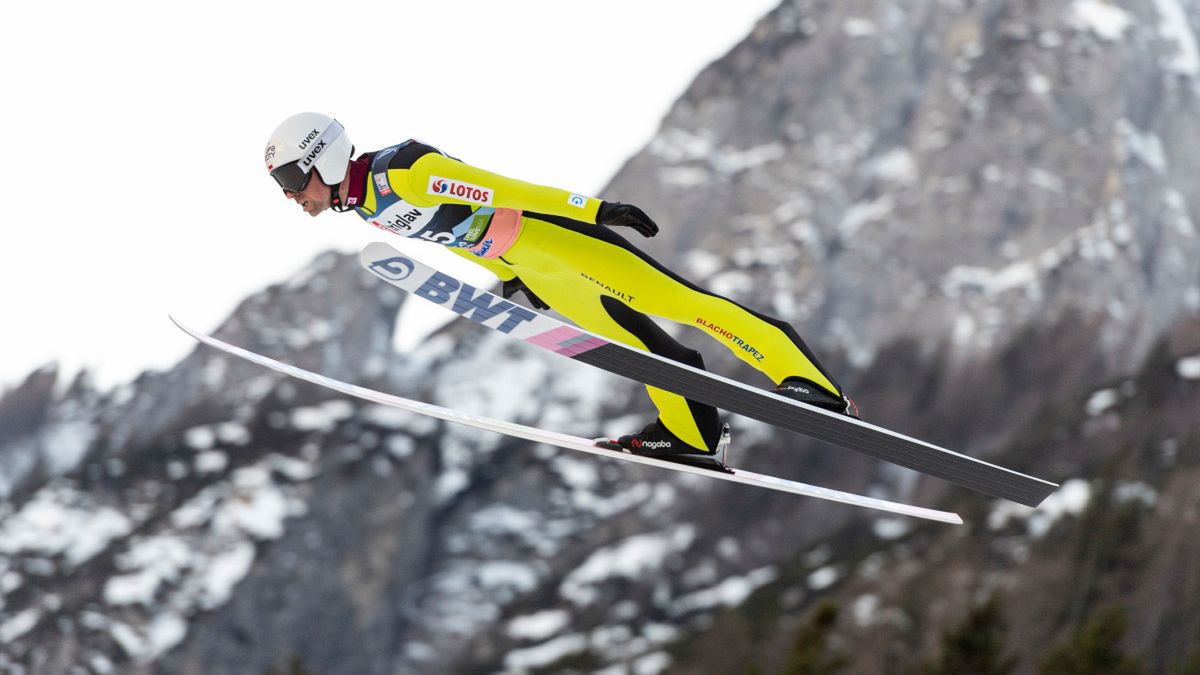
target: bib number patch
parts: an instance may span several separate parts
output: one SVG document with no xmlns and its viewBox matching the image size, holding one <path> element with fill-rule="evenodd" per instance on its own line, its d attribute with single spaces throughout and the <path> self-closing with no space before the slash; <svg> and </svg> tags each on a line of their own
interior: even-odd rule
<svg viewBox="0 0 1200 675">
<path fill-rule="evenodd" d="M 369 219 L 372 224 L 382 229 L 404 236 L 411 236 L 413 232 L 419 231 L 431 221 L 436 213 L 437 208 L 419 208 L 400 200 L 381 213 Z"/>
</svg>

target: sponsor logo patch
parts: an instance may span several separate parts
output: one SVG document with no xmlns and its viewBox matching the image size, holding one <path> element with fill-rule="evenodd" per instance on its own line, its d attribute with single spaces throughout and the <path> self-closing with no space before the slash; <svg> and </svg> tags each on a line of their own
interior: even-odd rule
<svg viewBox="0 0 1200 675">
<path fill-rule="evenodd" d="M 504 333 L 511 333 L 517 326 L 537 318 L 537 314 L 485 291 L 479 290 L 441 272 L 433 272 L 413 293 L 438 304 L 446 306 L 461 315 L 474 321 L 481 323 L 498 318 L 500 322 L 496 329 Z M 372 269 L 383 263 L 389 263 L 397 258 L 372 263 Z M 378 272 L 382 277 L 387 268 L 378 268 Z M 398 260 L 407 261 L 406 257 Z"/>
<path fill-rule="evenodd" d="M 371 224 L 382 229 L 404 236 L 411 236 L 413 232 L 418 232 L 431 222 L 438 208 L 421 209 L 401 200 L 399 200 L 370 220 Z"/>
<path fill-rule="evenodd" d="M 482 237 L 490 223 L 491 217 L 486 214 L 478 214 L 473 217 L 471 226 L 464 237 L 465 242 L 474 243 L 478 241 Z"/>
<path fill-rule="evenodd" d="M 301 165 L 306 168 L 311 166 L 327 145 L 326 141 L 322 140 L 315 145 L 309 151 L 302 160 Z"/>
<path fill-rule="evenodd" d="M 374 174 L 374 180 L 381 196 L 386 196 L 392 193 L 386 174 Z"/>
<path fill-rule="evenodd" d="M 432 195 L 448 196 L 463 201 L 485 205 L 493 204 L 494 191 L 490 188 L 475 185 L 439 176 L 431 176 L 428 185 L 427 192 Z"/>
<path fill-rule="evenodd" d="M 488 239 L 471 251 L 476 257 L 486 257 L 486 256 L 492 247 L 493 243 L 493 239 Z"/>
<path fill-rule="evenodd" d="M 415 268 L 412 261 L 403 257 L 395 257 L 376 261 L 371 264 L 371 268 L 379 275 L 395 281 L 400 281 L 406 278 L 412 274 Z"/>
<path fill-rule="evenodd" d="M 568 199 L 568 204 L 578 208 L 585 208 L 588 198 L 585 196 L 574 193 L 571 193 Z"/>
<path fill-rule="evenodd" d="M 613 287 L 600 280 L 594 278 L 583 272 L 579 274 L 585 279 L 592 282 L 601 288 L 607 293 L 626 303 L 632 303 L 635 299 L 635 297 Z"/>
<path fill-rule="evenodd" d="M 299 149 L 303 150 L 319 135 L 319 131 L 317 129 L 313 129 L 299 144 Z"/>
<path fill-rule="evenodd" d="M 732 345 L 745 352 L 748 357 L 760 363 L 764 359 L 765 355 L 744 340 L 728 330 L 702 318 L 696 318 L 696 324 L 709 331 L 715 335 L 729 341 Z"/>
</svg>

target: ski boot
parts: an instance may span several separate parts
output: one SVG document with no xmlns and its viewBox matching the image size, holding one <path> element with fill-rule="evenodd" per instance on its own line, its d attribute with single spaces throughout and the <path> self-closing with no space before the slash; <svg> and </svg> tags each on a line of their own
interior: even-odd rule
<svg viewBox="0 0 1200 675">
<path fill-rule="evenodd" d="M 776 394 L 817 407 L 839 413 L 855 419 L 859 419 L 859 411 L 857 405 L 847 396 L 843 395 L 839 397 L 829 393 L 808 380 L 800 377 L 787 377 L 773 390 Z"/>
<path fill-rule="evenodd" d="M 621 436 L 616 439 L 596 439 L 596 446 L 628 453 L 717 471 L 730 472 L 725 463 L 725 455 L 730 442 L 730 428 L 728 424 L 724 424 L 715 449 L 711 451 L 702 450 L 685 443 L 664 427 L 658 419 L 649 424 L 640 432 Z"/>
</svg>

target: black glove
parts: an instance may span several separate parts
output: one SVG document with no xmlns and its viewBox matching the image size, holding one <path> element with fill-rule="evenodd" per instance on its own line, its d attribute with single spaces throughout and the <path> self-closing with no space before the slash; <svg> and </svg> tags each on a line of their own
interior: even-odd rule
<svg viewBox="0 0 1200 675">
<path fill-rule="evenodd" d="M 531 305 L 537 309 L 550 310 L 549 306 L 525 286 L 525 284 L 517 277 L 503 282 L 502 289 L 502 294 L 504 298 L 509 298 L 519 291 L 523 292 Z"/>
<path fill-rule="evenodd" d="M 632 205 L 606 201 L 601 204 L 597 214 L 597 224 L 609 226 L 620 226 L 631 227 L 645 237 L 652 237 L 657 234 L 659 229 L 655 222 L 644 212 L 639 208 Z"/>
</svg>

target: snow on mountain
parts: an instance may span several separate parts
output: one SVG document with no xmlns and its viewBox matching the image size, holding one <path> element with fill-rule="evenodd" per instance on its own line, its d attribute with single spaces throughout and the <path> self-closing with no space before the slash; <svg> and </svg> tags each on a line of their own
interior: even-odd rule
<svg viewBox="0 0 1200 675">
<path fill-rule="evenodd" d="M 1193 380 L 1200 379 L 1200 355 L 1180 359 L 1176 364 L 1176 371 L 1180 377 Z"/>
<path fill-rule="evenodd" d="M 783 641 L 819 598 L 843 599 L 862 663 L 899 663 L 880 651 L 936 641 L 935 630 L 984 590 L 1014 588 L 1045 616 L 1067 616 L 1043 586 L 1070 556 L 1055 548 L 1112 511 L 1146 523 L 1145 537 L 1166 540 L 1195 499 L 1187 489 L 1196 453 L 1182 420 L 1200 373 L 1188 327 L 1200 311 L 1200 246 L 1196 234 L 1196 55 L 1191 2 L 1062 0 L 1019 6 L 1001 2 L 827 3 L 788 0 L 760 23 L 746 41 L 701 74 L 647 145 L 614 180 L 604 196 L 640 204 L 664 226 L 645 247 L 713 290 L 797 323 L 806 339 L 872 398 L 869 416 L 1068 480 L 1040 510 L 990 503 L 734 417 L 737 463 L 840 488 L 962 508 L 979 522 L 953 533 L 828 505 L 539 447 L 389 408 L 350 401 L 206 349 L 109 393 L 41 369 L 0 401 L 0 668 L 35 673 L 264 672 L 296 657 L 317 673 L 525 671 L 571 664 L 597 672 L 655 673 L 700 662 L 718 671 L 753 645 L 758 627 L 734 644 L 712 638 L 748 607 Z M 537 351 L 464 322 L 451 323 L 410 351 L 392 351 L 400 293 L 362 273 L 353 257 L 329 254 L 243 303 L 216 332 L 222 339 L 323 374 L 454 408 L 586 436 L 627 432 L 654 415 L 638 386 Z M 1186 355 L 1136 369 L 1169 328 Z M 1056 628 L 1022 615 L 1013 625 L 1027 644 L 1046 642 Z M 1144 607 L 1166 607 L 1188 594 L 1164 593 Z M 729 374 L 738 366 L 720 351 L 709 363 Z M 1187 540 L 1156 548 L 1187 558 Z"/>
<path fill-rule="evenodd" d="M 1193 3 L 1164 0 L 1116 4 L 1087 0 L 1062 0 L 1027 7 L 992 3 L 917 2 L 899 6 L 844 3 L 836 8 L 801 0 L 783 3 L 742 45 L 705 71 L 665 119 L 658 133 L 612 182 L 610 193 L 652 207 L 664 230 L 648 247 L 665 259 L 731 251 L 734 268 L 687 264 L 696 280 L 768 312 L 787 313 L 819 348 L 849 354 L 855 366 L 867 367 L 883 344 L 910 335 L 931 346 L 951 335 L 956 354 L 964 360 L 1002 345 L 1030 323 L 1047 325 L 1069 310 L 1097 317 L 1112 367 L 1130 368 L 1176 318 L 1200 314 L 1200 240 L 1196 236 L 1195 162 L 1191 141 L 1200 131 Z M 731 163 L 737 170 L 719 170 L 717 158 L 746 156 L 755 160 Z"/>
</svg>

